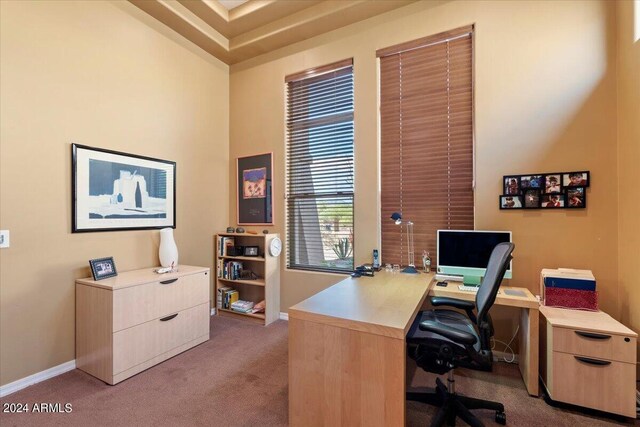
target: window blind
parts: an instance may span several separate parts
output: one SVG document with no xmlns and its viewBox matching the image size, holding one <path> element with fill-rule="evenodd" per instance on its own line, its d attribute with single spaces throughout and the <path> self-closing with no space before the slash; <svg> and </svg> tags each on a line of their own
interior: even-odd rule
<svg viewBox="0 0 640 427">
<path fill-rule="evenodd" d="M 404 219 L 414 222 L 415 261 L 420 267 L 423 249 L 431 253 L 432 265 L 436 265 L 436 229 L 474 229 L 473 158 L 473 80 L 472 75 L 473 27 L 470 26 L 377 51 L 380 60 L 381 174 L 382 262 L 404 265 L 408 263 L 406 225 L 397 225 L 389 218 L 393 212 L 400 212 Z"/>
<path fill-rule="evenodd" d="M 341 272 L 353 271 L 353 250 L 354 150 L 354 104 L 353 63 L 351 59 L 338 63 L 306 71 L 286 78 L 287 92 L 287 180 L 286 195 L 287 217 L 287 267 L 294 269 Z"/>
</svg>

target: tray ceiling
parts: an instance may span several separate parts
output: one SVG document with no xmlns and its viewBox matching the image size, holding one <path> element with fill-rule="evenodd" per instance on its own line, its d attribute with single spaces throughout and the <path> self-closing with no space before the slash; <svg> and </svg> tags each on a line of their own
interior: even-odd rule
<svg viewBox="0 0 640 427">
<path fill-rule="evenodd" d="M 231 0 L 227 1 L 209 0 L 128 0 L 133 4 L 214 56 L 228 64 L 234 64 L 271 51 L 368 18 L 412 3 L 417 0 Z"/>
</svg>

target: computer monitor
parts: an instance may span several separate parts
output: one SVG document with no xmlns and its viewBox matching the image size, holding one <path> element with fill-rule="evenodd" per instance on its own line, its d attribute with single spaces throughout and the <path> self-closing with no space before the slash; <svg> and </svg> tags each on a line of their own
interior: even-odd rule
<svg viewBox="0 0 640 427">
<path fill-rule="evenodd" d="M 511 242 L 511 232 L 507 231 L 453 230 L 437 230 L 437 274 L 459 276 L 466 285 L 479 285 L 485 273 L 491 253 L 497 244 L 504 242 Z M 512 279 L 512 266 L 510 262 L 504 278 Z"/>
</svg>

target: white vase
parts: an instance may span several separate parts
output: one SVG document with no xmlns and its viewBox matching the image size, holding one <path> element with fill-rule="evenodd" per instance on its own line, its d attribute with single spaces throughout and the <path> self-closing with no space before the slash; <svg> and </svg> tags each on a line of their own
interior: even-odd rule
<svg viewBox="0 0 640 427">
<path fill-rule="evenodd" d="M 165 228 L 160 230 L 160 237 L 159 256 L 160 264 L 164 267 L 170 267 L 177 268 L 178 264 L 178 250 L 174 239 L 173 232 L 173 228 Z"/>
</svg>

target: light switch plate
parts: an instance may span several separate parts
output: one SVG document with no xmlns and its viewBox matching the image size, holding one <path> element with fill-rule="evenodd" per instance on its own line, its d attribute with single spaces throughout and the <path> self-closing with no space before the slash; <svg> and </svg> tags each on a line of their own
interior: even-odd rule
<svg viewBox="0 0 640 427">
<path fill-rule="evenodd" d="M 9 230 L 0 230 L 0 248 L 8 248 L 10 245 L 10 234 Z"/>
</svg>

